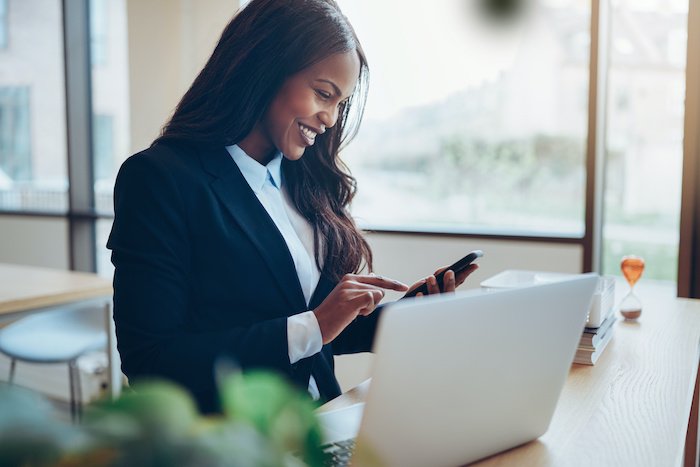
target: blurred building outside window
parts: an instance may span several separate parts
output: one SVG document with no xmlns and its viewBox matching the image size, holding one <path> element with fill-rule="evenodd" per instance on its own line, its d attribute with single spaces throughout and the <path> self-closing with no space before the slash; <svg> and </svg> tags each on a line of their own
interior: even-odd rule
<svg viewBox="0 0 700 467">
<path fill-rule="evenodd" d="M 578 237 L 584 234 L 585 166 L 590 48 L 590 0 L 540 0 L 508 24 L 489 22 L 465 6 L 478 3 L 449 0 L 436 1 L 428 8 L 407 8 L 399 0 L 340 0 L 340 4 L 355 27 L 367 55 L 372 74 L 364 122 L 357 137 L 342 155 L 359 182 L 352 212 L 361 225 L 375 229 L 473 232 Z M 620 256 L 634 253 L 648 258 L 645 277 L 675 280 L 677 270 L 688 0 L 614 0 L 610 2 L 611 39 L 606 128 L 607 151 L 603 259 L 603 274 L 619 274 Z M 397 10 L 403 11 L 401 22 L 392 20 Z"/>
<path fill-rule="evenodd" d="M 0 209 L 11 211 L 33 211 L 63 213 L 67 211 L 67 178 L 64 68 L 61 0 L 0 0 L 0 43 L 5 45 L 0 54 Z"/>
<path fill-rule="evenodd" d="M 619 274 L 619 262 L 623 255 L 636 254 L 646 258 L 645 278 L 676 280 L 677 273 L 683 148 L 686 49 L 687 42 L 688 0 L 613 0 L 611 4 L 611 26 L 606 140 L 607 144 L 606 189 L 604 199 L 603 250 L 603 273 Z"/>
<path fill-rule="evenodd" d="M 429 8 L 408 8 L 398 0 L 347 0 L 339 2 L 354 26 L 367 54 L 371 72 L 369 93 L 364 122 L 357 137 L 342 155 L 358 180 L 358 193 L 352 210 L 361 225 L 392 230 L 415 229 L 574 237 L 584 235 L 585 163 L 591 2 L 576 0 L 540 1 L 508 22 L 496 23 L 483 20 L 473 1 L 445 0 L 432 3 Z M 392 20 L 398 8 L 403 12 L 401 21 Z"/>
</svg>

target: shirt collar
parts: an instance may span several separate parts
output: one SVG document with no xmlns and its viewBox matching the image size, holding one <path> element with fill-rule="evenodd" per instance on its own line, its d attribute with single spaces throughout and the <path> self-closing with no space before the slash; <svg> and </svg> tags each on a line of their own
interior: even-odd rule
<svg viewBox="0 0 700 467">
<path fill-rule="evenodd" d="M 279 189 L 281 189 L 282 184 L 281 169 L 281 165 L 283 157 L 281 152 L 277 152 L 273 159 L 267 164 L 267 169 L 270 173 L 275 185 Z"/>
<path fill-rule="evenodd" d="M 272 160 L 265 167 L 247 154 L 236 144 L 230 146 L 226 146 L 227 150 L 250 186 L 256 194 L 261 190 L 267 178 L 268 170 L 274 184 L 277 188 L 281 188 L 281 169 L 282 153 L 278 151 Z"/>
</svg>

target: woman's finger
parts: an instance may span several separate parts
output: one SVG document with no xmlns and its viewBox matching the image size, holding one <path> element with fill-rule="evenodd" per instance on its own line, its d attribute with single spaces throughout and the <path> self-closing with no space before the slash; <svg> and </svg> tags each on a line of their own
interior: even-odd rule
<svg viewBox="0 0 700 467">
<path fill-rule="evenodd" d="M 426 283 L 427 279 L 427 277 L 416 282 L 412 285 L 410 286 L 409 291 L 412 291 Z"/>
<path fill-rule="evenodd" d="M 361 284 L 357 286 L 346 290 L 349 295 L 348 296 L 351 301 L 358 302 L 365 300 L 369 293 L 373 297 L 374 301 L 378 303 L 383 299 L 385 295 L 385 291 L 383 289 L 375 287 L 368 285 Z"/>
<path fill-rule="evenodd" d="M 454 271 L 448 270 L 443 277 L 443 292 L 455 292 L 456 284 Z"/>
<path fill-rule="evenodd" d="M 366 316 L 372 313 L 383 296 L 383 292 L 379 297 L 377 294 L 377 290 L 365 290 L 361 296 L 363 300 L 361 301 L 364 305 L 359 309 L 358 314 Z"/>
<path fill-rule="evenodd" d="M 386 289 L 401 291 L 406 291 L 409 289 L 407 285 L 403 283 L 393 279 L 388 278 L 378 275 L 371 275 L 348 275 L 349 278 L 354 281 L 372 285 Z"/>
<path fill-rule="evenodd" d="M 347 290 L 374 290 L 381 291 L 383 295 L 386 289 L 370 284 L 357 281 L 347 281 L 345 282 Z"/>
<path fill-rule="evenodd" d="M 427 281 L 428 293 L 432 295 L 433 294 L 439 294 L 440 292 L 439 285 L 438 287 L 437 281 L 434 275 L 432 275 L 428 277 Z"/>
<path fill-rule="evenodd" d="M 465 281 L 468 276 L 478 269 L 478 264 L 471 264 L 468 268 L 456 275 L 455 279 L 456 287 L 460 285 Z"/>
</svg>

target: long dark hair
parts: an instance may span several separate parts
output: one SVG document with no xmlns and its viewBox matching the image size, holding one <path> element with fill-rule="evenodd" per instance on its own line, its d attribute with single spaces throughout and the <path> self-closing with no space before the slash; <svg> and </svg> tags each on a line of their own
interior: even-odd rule
<svg viewBox="0 0 700 467">
<path fill-rule="evenodd" d="M 357 273 L 365 267 L 372 271 L 372 252 L 347 209 L 356 192 L 356 181 L 339 157 L 339 150 L 356 135 L 365 105 L 369 72 L 366 57 L 352 27 L 333 0 L 251 0 L 228 24 L 208 61 L 178 105 L 173 115 L 153 144 L 170 140 L 189 141 L 203 146 L 220 147 L 239 143 L 263 117 L 273 99 L 287 78 L 333 54 L 356 51 L 360 60 L 361 68 L 358 84 L 351 98 L 341 106 L 336 124 L 316 137 L 314 145 L 307 148 L 302 158 L 297 161 L 283 160 L 282 166 L 290 195 L 298 210 L 313 226 L 316 246 L 315 259 L 324 274 L 335 280 L 347 273 Z"/>
</svg>

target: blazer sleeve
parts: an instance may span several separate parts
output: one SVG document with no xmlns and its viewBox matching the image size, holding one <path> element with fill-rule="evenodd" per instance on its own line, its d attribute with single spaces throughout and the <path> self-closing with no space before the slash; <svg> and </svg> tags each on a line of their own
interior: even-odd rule
<svg viewBox="0 0 700 467">
<path fill-rule="evenodd" d="M 383 305 L 379 305 L 369 316 L 362 316 L 357 318 L 340 333 L 332 342 L 333 353 L 336 355 L 357 353 L 364 352 L 370 352 L 372 349 L 378 323 L 381 316 Z"/>
<path fill-rule="evenodd" d="M 115 267 L 114 284 L 114 316 L 123 372 L 131 378 L 143 376 L 169 378 L 190 389 L 204 411 L 217 410 L 218 399 L 214 381 L 214 368 L 217 360 L 227 357 L 243 368 L 258 367 L 275 369 L 294 379 L 304 380 L 304 375 L 295 374 L 295 367 L 289 364 L 286 317 L 272 319 L 245 326 L 218 330 L 214 332 L 194 332 L 188 322 L 193 305 L 190 291 L 191 247 L 185 207 L 177 178 L 171 173 L 172 167 L 161 160 L 137 155 L 128 159 L 120 169 L 114 189 L 115 219 L 107 247 L 112 250 L 112 261 Z"/>
</svg>

